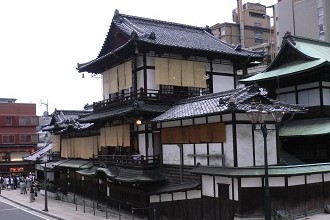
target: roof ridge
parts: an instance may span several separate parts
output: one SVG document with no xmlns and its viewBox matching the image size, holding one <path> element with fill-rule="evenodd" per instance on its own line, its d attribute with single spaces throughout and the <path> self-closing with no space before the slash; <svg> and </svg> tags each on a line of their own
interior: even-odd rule
<svg viewBox="0 0 330 220">
<path fill-rule="evenodd" d="M 330 47 L 330 42 L 319 40 L 306 37 L 298 36 L 292 36 L 295 41 L 297 40 L 300 41 L 307 42 L 319 45 L 323 45 L 328 46 Z"/>
<path fill-rule="evenodd" d="M 185 24 L 178 23 L 174 22 L 172 22 L 156 19 L 147 18 L 143 17 L 136 16 L 124 14 L 122 14 L 118 12 L 117 16 L 119 17 L 126 18 L 124 17 L 130 18 L 142 20 L 148 21 L 152 21 L 160 23 L 168 24 L 178 26 L 192 28 L 202 30 L 208 31 L 206 27 L 201 27 Z"/>
</svg>

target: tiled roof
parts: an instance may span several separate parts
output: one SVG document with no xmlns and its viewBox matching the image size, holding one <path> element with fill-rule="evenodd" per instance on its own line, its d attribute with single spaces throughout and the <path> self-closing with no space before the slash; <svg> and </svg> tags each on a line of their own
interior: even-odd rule
<svg viewBox="0 0 330 220">
<path fill-rule="evenodd" d="M 112 21 L 116 26 L 129 36 L 134 35 L 140 41 L 158 45 L 186 48 L 190 49 L 222 53 L 233 55 L 243 56 L 262 57 L 259 53 L 243 50 L 235 50 L 235 47 L 220 40 L 214 36 L 209 28 L 204 28 L 192 26 L 169 22 L 145 18 L 121 14 L 117 10 Z"/>
<path fill-rule="evenodd" d="M 79 122 L 85 123 L 88 122 L 93 122 L 93 121 L 109 119 L 119 117 L 136 111 L 154 113 L 162 113 L 171 107 L 169 105 L 153 104 L 146 103 L 142 101 L 138 101 L 140 102 L 135 103 L 122 107 L 102 112 L 95 112 L 88 115 L 79 119 Z"/>
<path fill-rule="evenodd" d="M 267 93 L 265 89 L 259 88 L 256 84 L 242 88 L 203 96 L 191 98 L 184 100 L 178 103 L 163 114 L 153 119 L 154 122 L 176 120 L 180 119 L 197 117 L 201 116 L 218 114 L 227 112 L 231 111 L 240 112 L 246 112 L 251 106 L 251 100 L 254 98 L 260 98 L 264 100 L 260 105 L 267 111 L 273 110 L 275 105 L 280 107 L 283 111 L 298 112 L 304 111 L 304 108 L 302 106 L 294 105 L 287 104 L 280 101 L 273 100 L 265 96 Z"/>
<path fill-rule="evenodd" d="M 251 62 L 257 60 L 263 60 L 263 55 L 259 53 L 243 49 L 238 45 L 231 45 L 215 37 L 209 28 L 204 28 L 164 21 L 121 14 L 116 10 L 110 27 L 107 36 L 104 41 L 102 48 L 97 58 L 86 63 L 78 64 L 77 68 L 79 72 L 89 71 L 95 71 L 95 69 L 90 67 L 98 64 L 97 63 L 112 56 L 116 57 L 114 54 L 124 49 L 132 46 L 133 42 L 137 42 L 141 45 L 146 44 L 153 46 L 163 46 L 169 48 L 181 48 L 205 54 L 208 53 L 217 54 L 223 56 L 240 57 L 245 59 L 249 58 Z M 116 28 L 120 30 L 126 38 L 123 37 L 122 42 L 110 51 L 109 46 L 114 40 L 111 33 Z"/>
<path fill-rule="evenodd" d="M 163 183 L 167 180 L 165 175 L 161 173 L 162 172 L 158 169 L 136 169 L 124 168 L 115 166 L 105 167 L 95 167 L 95 166 L 88 169 L 81 170 L 76 172 L 82 174 L 80 175 L 92 176 L 96 175 L 98 173 L 102 173 L 106 174 L 109 179 L 113 181 L 115 181 L 129 183 Z"/>
<path fill-rule="evenodd" d="M 23 158 L 23 160 L 30 161 L 34 161 L 38 160 L 44 156 L 44 154 L 51 150 L 53 146 L 52 143 L 48 143 L 48 144 L 41 148 L 36 151 L 30 155 Z"/>
<path fill-rule="evenodd" d="M 314 119 L 296 120 L 285 123 L 281 128 L 278 136 L 285 137 L 308 136 L 322 135 L 329 134 L 330 134 L 330 118 L 316 118 Z"/>
<path fill-rule="evenodd" d="M 82 111 L 64 110 L 55 110 L 53 114 L 52 113 L 52 118 L 50 124 L 42 128 L 43 131 L 54 131 L 58 132 L 60 131 L 64 131 L 70 127 L 76 130 L 87 128 L 93 125 L 90 123 L 79 123 L 78 120 L 81 117 L 90 113 L 92 111 L 85 111 L 87 110 Z"/>
<path fill-rule="evenodd" d="M 330 43 L 301 37 L 292 36 L 288 35 L 284 40 L 282 48 L 274 60 L 265 71 L 245 79 L 239 81 L 243 83 L 248 83 L 258 81 L 274 79 L 280 77 L 291 75 L 293 75 L 312 70 L 323 65 L 329 65 L 330 59 Z M 281 60 L 287 60 L 282 58 L 286 53 L 287 50 L 293 51 L 301 56 L 307 58 L 302 60 L 288 63 L 281 65 Z"/>
</svg>

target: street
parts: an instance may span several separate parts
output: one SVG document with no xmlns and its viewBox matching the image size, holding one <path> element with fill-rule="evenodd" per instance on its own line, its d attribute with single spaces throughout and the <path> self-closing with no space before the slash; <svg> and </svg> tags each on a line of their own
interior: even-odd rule
<svg viewBox="0 0 330 220">
<path fill-rule="evenodd" d="M 43 216 L 42 214 L 31 211 L 23 207 L 19 207 L 19 206 L 6 201 L 2 199 L 0 199 L 0 219 L 3 220 L 41 220 L 46 219 L 50 220 L 54 219 L 47 216 Z"/>
</svg>

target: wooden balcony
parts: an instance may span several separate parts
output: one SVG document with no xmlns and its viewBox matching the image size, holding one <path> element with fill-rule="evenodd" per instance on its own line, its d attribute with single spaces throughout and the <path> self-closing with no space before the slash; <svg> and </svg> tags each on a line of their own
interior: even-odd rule
<svg viewBox="0 0 330 220">
<path fill-rule="evenodd" d="M 94 111 L 100 111 L 109 109 L 114 106 L 117 106 L 118 104 L 122 104 L 133 101 L 134 100 L 150 101 L 169 102 L 173 102 L 181 99 L 198 96 L 203 95 L 198 91 L 179 91 L 171 89 L 154 90 L 150 89 L 146 90 L 142 88 L 141 89 L 127 93 L 117 93 L 115 97 L 111 97 L 111 98 L 96 102 L 93 103 L 93 107 Z"/>
<path fill-rule="evenodd" d="M 93 161 L 94 165 L 98 165 L 103 164 L 108 165 L 106 166 L 112 165 L 124 167 L 138 168 L 142 169 L 147 168 L 152 168 L 159 167 L 160 163 L 159 155 L 148 156 L 140 155 L 139 156 L 135 155 L 93 155 Z"/>
</svg>

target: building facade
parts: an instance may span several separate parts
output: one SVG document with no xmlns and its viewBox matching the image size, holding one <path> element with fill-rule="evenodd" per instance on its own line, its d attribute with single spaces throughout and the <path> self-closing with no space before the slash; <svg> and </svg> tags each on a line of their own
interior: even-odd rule
<svg viewBox="0 0 330 220">
<path fill-rule="evenodd" d="M 276 53 L 280 50 L 281 46 L 282 38 L 284 37 L 285 33 L 289 31 L 293 35 L 305 37 L 317 40 L 328 41 L 330 40 L 330 2 L 326 0 L 282 0 L 274 5 L 274 21 L 276 32 Z"/>
<path fill-rule="evenodd" d="M 34 170 L 34 165 L 23 161 L 23 157 L 27 156 L 35 151 L 38 143 L 38 135 L 36 131 L 36 127 L 38 126 L 38 118 L 36 115 L 36 104 L 19 103 L 15 103 L 16 100 L 12 100 L 8 101 L 5 100 L 0 103 L 0 147 L 0 157 L 1 173 L 21 173 L 30 172 Z"/>
<path fill-rule="evenodd" d="M 212 32 L 216 37 L 223 41 L 233 45 L 241 44 L 242 47 L 248 48 L 254 51 L 258 51 L 262 52 L 266 55 L 269 60 L 267 62 L 269 63 L 274 57 L 273 47 L 274 45 L 273 34 L 273 30 L 271 26 L 270 20 L 270 16 L 266 14 L 266 6 L 258 3 L 245 3 L 244 5 L 240 5 L 242 1 L 238 1 L 238 7 L 233 10 L 233 21 L 236 23 L 227 23 L 229 22 L 214 24 L 216 25 L 211 26 Z"/>
</svg>

